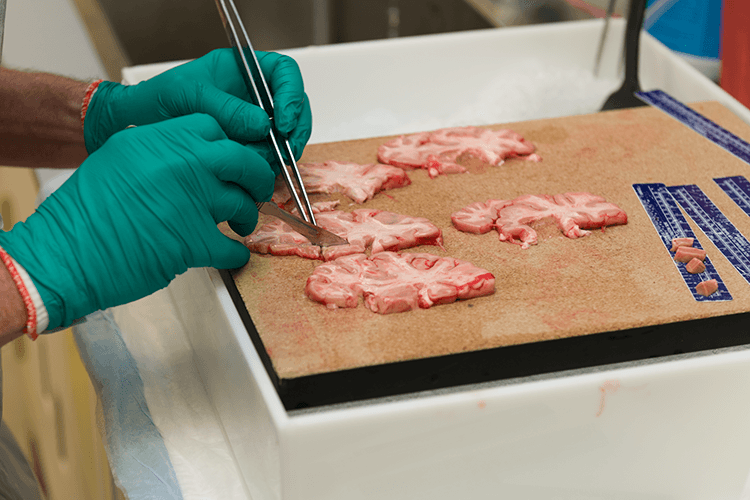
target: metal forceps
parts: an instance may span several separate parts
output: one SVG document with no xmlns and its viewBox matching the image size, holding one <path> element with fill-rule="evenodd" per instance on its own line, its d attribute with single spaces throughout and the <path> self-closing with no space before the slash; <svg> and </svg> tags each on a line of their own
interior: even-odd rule
<svg viewBox="0 0 750 500">
<path fill-rule="evenodd" d="M 271 131 L 268 138 L 269 143 L 279 164 L 286 185 L 293 198 L 297 209 L 305 221 L 316 224 L 311 205 L 292 151 L 288 141 L 276 131 L 272 96 L 258 62 L 252 45 L 236 8 L 233 0 L 215 0 L 223 24 L 233 49 L 247 86 L 255 100 L 255 103 L 267 113 L 271 121 Z M 299 195 L 286 166 L 286 162 L 282 153 L 282 148 L 290 163 L 290 167 L 294 175 L 294 179 L 299 187 Z"/>
</svg>

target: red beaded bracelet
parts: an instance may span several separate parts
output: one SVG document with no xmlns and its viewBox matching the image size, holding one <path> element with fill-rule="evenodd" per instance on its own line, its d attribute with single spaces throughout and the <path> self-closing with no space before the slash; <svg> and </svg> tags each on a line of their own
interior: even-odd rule
<svg viewBox="0 0 750 500">
<path fill-rule="evenodd" d="M 20 293 L 27 311 L 27 317 L 26 326 L 23 332 L 29 336 L 33 341 L 38 337 L 37 328 L 37 315 L 33 300 L 20 275 L 11 257 L 0 246 L 0 258 L 8 270 L 17 288 Z"/>
<path fill-rule="evenodd" d="M 99 79 L 91 83 L 88 87 L 86 91 L 82 102 L 81 113 L 81 122 L 83 128 L 86 114 L 91 100 L 94 94 L 98 87 L 103 81 L 103 79 Z"/>
</svg>

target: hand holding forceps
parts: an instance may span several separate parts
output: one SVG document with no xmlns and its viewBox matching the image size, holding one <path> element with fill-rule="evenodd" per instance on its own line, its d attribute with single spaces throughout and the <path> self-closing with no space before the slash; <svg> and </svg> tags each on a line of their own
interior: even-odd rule
<svg viewBox="0 0 750 500">
<path fill-rule="evenodd" d="M 215 0 L 218 9 L 229 40 L 232 45 L 245 82 L 256 104 L 267 113 L 271 122 L 271 129 L 267 140 L 278 163 L 285 183 L 293 199 L 297 209 L 307 225 L 296 224 L 294 228 L 316 244 L 324 245 L 347 244 L 345 240 L 321 228 L 317 227 L 312 208 L 291 148 L 287 139 L 280 135 L 276 129 L 274 119 L 273 99 L 257 59 L 256 55 L 233 0 Z M 294 222 L 276 207 L 269 203 L 256 203 L 260 212 L 279 217 L 283 217 L 286 223 Z M 289 162 L 290 175 L 285 159 L 285 155 Z"/>
</svg>

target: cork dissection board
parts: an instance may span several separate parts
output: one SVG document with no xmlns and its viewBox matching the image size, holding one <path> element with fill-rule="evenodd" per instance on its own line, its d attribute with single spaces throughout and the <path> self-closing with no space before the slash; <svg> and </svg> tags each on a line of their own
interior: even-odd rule
<svg viewBox="0 0 750 500">
<path fill-rule="evenodd" d="M 503 348 L 633 329 L 735 315 L 750 311 L 750 286 L 691 221 L 691 225 L 734 298 L 730 302 L 695 302 L 631 187 L 633 183 L 698 184 L 745 236 L 750 234 L 750 219 L 713 183 L 713 177 L 750 174 L 750 166 L 655 108 L 646 107 L 569 117 L 496 125 L 488 128 L 511 128 L 535 144 L 542 162 L 513 159 L 494 167 L 467 158 L 463 163 L 470 172 L 429 178 L 425 170 L 410 171 L 411 186 L 380 193 L 363 206 L 428 218 L 443 230 L 445 250 L 432 246 L 417 247 L 404 252 L 424 252 L 466 260 L 490 271 L 496 277 L 496 293 L 490 296 L 403 313 L 380 316 L 363 307 L 332 310 L 305 297 L 305 282 L 319 262 L 300 258 L 253 255 L 246 266 L 232 274 L 236 288 L 273 371 L 283 381 L 395 363 Z M 482 235 L 461 233 L 451 225 L 451 213 L 471 203 L 491 199 L 511 199 L 524 194 L 551 194 L 585 191 L 602 196 L 628 212 L 628 225 L 610 227 L 579 239 L 568 239 L 551 223 L 538 226 L 539 244 L 528 249 L 499 240 L 495 231 Z M 349 160 L 361 163 L 376 162 L 377 149 L 388 137 L 307 146 L 302 161 Z M 691 103 L 693 108 L 746 140 L 750 140 L 750 128 L 719 103 Z M 312 195 L 312 201 L 340 199 L 343 211 L 362 207 L 339 195 Z M 715 335 L 709 327 L 704 336 Z"/>
</svg>

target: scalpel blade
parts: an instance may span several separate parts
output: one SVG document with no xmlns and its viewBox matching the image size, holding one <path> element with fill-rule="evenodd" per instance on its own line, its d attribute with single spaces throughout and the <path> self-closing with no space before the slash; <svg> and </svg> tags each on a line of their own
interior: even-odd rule
<svg viewBox="0 0 750 500">
<path fill-rule="evenodd" d="M 266 202 L 264 203 L 257 203 L 258 209 L 261 213 L 275 217 L 290 225 L 293 229 L 311 241 L 314 245 L 321 246 L 332 246 L 349 244 L 348 241 L 331 232 L 303 220 L 279 208 L 276 204 Z"/>
</svg>

